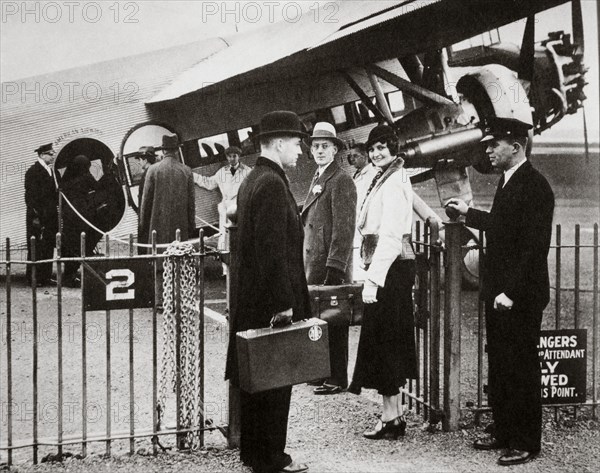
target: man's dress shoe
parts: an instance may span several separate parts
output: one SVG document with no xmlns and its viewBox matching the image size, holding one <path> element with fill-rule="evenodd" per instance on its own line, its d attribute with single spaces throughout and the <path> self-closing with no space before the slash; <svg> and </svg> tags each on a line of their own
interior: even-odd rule
<svg viewBox="0 0 600 473">
<path fill-rule="evenodd" d="M 279 470 L 278 469 L 278 473 L 299 473 L 308 471 L 308 466 L 305 464 L 292 461 L 292 463 L 291 463 L 285 467 Z"/>
<path fill-rule="evenodd" d="M 484 438 L 478 439 L 474 442 L 473 447 L 479 450 L 494 450 L 499 449 L 508 448 L 509 445 L 503 444 L 493 437 L 486 437 Z"/>
<path fill-rule="evenodd" d="M 499 465 L 507 466 L 516 465 L 526 463 L 534 459 L 538 454 L 535 452 L 526 451 L 514 449 L 510 449 L 502 456 L 498 460 Z"/>
<path fill-rule="evenodd" d="M 342 388 L 340 386 L 325 384 L 325 383 L 320 386 L 316 387 L 312 392 L 316 395 L 326 395 L 337 394 L 342 392 Z"/>
</svg>

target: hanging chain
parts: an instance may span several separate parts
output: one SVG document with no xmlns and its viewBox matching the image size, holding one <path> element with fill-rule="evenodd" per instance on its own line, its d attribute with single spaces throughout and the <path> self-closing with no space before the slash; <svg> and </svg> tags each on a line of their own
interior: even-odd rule
<svg viewBox="0 0 600 473">
<path fill-rule="evenodd" d="M 199 274 L 193 253 L 193 247 L 190 243 L 174 241 L 166 250 L 163 266 L 163 345 L 159 394 L 159 411 L 164 418 L 167 395 L 176 391 L 177 368 L 180 373 L 180 424 L 182 428 L 200 427 L 201 413 L 200 372 L 200 362 L 201 358 L 199 338 L 200 333 L 199 300 L 197 291 Z M 175 294 L 177 277 L 180 283 L 180 366 L 176 367 L 176 305 Z M 199 432 L 191 432 L 186 435 L 187 446 L 193 450 L 199 448 Z"/>
</svg>

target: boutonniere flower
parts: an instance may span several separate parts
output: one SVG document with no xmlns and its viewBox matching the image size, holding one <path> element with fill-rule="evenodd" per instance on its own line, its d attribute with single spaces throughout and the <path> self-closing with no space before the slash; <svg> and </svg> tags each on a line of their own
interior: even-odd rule
<svg viewBox="0 0 600 473">
<path fill-rule="evenodd" d="M 323 189 L 321 185 L 315 185 L 312 190 L 313 194 L 318 195 L 322 192 Z"/>
</svg>

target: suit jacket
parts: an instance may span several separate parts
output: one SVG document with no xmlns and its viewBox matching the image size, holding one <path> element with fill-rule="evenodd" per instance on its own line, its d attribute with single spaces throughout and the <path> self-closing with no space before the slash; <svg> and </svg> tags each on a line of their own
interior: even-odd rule
<svg viewBox="0 0 600 473">
<path fill-rule="evenodd" d="M 241 185 L 237 200 L 237 212 L 238 228 L 237 233 L 239 270 L 232 275 L 238 288 L 236 296 L 231 300 L 233 316 L 230 320 L 230 335 L 227 359 L 226 378 L 237 384 L 238 374 L 236 340 L 236 331 L 268 327 L 273 314 L 292 308 L 294 321 L 312 317 L 302 256 L 303 231 L 295 200 L 289 188 L 289 183 L 283 171 L 278 165 L 263 157 L 259 157 L 254 168 Z"/>
<path fill-rule="evenodd" d="M 304 244 L 304 265 L 308 284 L 322 284 L 326 278 L 327 267 L 332 267 L 344 273 L 346 282 L 352 282 L 352 256 L 356 217 L 356 206 L 357 194 L 356 187 L 351 177 L 340 168 L 334 160 L 325 170 L 315 183 L 309 190 L 302 212 L 302 218 L 305 233 Z"/>
<path fill-rule="evenodd" d="M 57 212 L 58 194 L 54 180 L 44 167 L 38 161 L 26 171 L 24 184 L 25 188 L 26 218 L 26 226 L 28 239 L 34 234 L 38 237 L 49 238 L 54 241 L 56 232 L 58 231 L 58 216 Z M 33 225 L 33 220 L 37 217 L 41 225 L 44 229 L 43 235 L 34 232 Z"/>
<path fill-rule="evenodd" d="M 469 209 L 466 218 L 466 224 L 471 227 L 484 230 L 486 234 L 486 251 L 484 281 L 484 296 L 489 303 L 499 294 L 503 293 L 517 304 L 540 308 L 545 307 L 549 300 L 549 282 L 547 258 L 551 239 L 554 204 L 554 195 L 546 179 L 527 161 L 518 168 L 502 189 L 503 177 L 498 187 L 490 212 L 473 209 Z"/>
<path fill-rule="evenodd" d="M 194 183 L 191 169 L 173 157 L 166 157 L 162 160 L 150 166 L 146 175 L 142 199 L 142 206 L 140 212 L 140 233 L 137 238 L 142 242 L 149 243 L 153 229 L 157 231 L 157 243 L 170 243 L 175 240 L 176 230 L 181 229 L 181 239 L 185 240 L 193 236 L 195 229 L 195 196 Z"/>
</svg>

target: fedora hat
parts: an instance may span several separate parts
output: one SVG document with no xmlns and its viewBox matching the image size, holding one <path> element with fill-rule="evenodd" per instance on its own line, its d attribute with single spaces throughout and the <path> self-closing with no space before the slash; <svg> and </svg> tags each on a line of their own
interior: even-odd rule
<svg viewBox="0 0 600 473">
<path fill-rule="evenodd" d="M 310 145 L 314 139 L 325 139 L 331 141 L 338 147 L 338 151 L 344 150 L 345 146 L 343 141 L 337 137 L 335 127 L 331 124 L 327 122 L 317 122 L 314 127 L 312 134 L 308 139 L 308 144 Z"/>
<path fill-rule="evenodd" d="M 263 115 L 260 121 L 260 132 L 254 137 L 258 140 L 267 137 L 281 135 L 288 135 L 303 138 L 307 137 L 302 124 L 297 114 L 290 111 L 274 111 Z"/>
<path fill-rule="evenodd" d="M 377 142 L 387 141 L 388 138 L 392 138 L 393 140 L 398 141 L 398 138 L 392 127 L 388 125 L 378 125 L 373 128 L 369 134 L 366 144 L 367 149 Z"/>
<path fill-rule="evenodd" d="M 160 147 L 164 150 L 178 150 L 180 145 L 178 137 L 176 134 L 167 134 L 162 136 L 162 147 Z"/>
<path fill-rule="evenodd" d="M 156 153 L 154 147 L 152 146 L 141 146 L 138 152 L 140 156 L 150 156 L 154 157 Z"/>
</svg>

